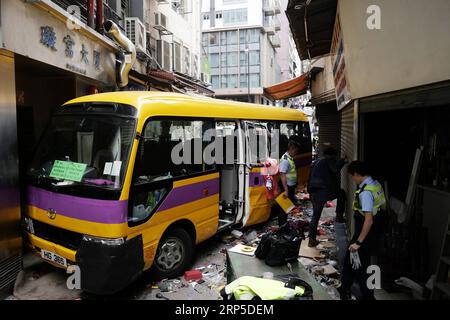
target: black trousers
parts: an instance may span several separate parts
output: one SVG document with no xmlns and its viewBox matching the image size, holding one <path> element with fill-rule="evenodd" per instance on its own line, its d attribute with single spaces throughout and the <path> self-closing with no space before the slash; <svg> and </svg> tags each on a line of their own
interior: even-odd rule
<svg viewBox="0 0 450 320">
<path fill-rule="evenodd" d="M 313 215 L 310 222 L 309 230 L 309 239 L 316 239 L 317 233 L 317 229 L 323 209 L 327 201 L 322 199 L 317 199 L 312 193 L 311 200 L 313 208 Z M 340 189 L 337 196 L 336 217 L 338 220 L 343 221 L 344 215 L 346 204 L 346 194 L 344 190 Z"/>
<path fill-rule="evenodd" d="M 317 229 L 321 214 L 325 205 L 327 201 L 325 200 L 319 199 L 321 200 L 314 198 L 316 197 L 312 196 L 311 201 L 312 201 L 313 211 L 313 215 L 310 222 L 309 229 L 309 236 L 308 234 L 309 239 L 314 239 L 315 241 L 317 234 Z"/>
<path fill-rule="evenodd" d="M 278 223 L 279 225 L 280 226 L 284 225 L 287 221 L 287 215 L 281 207 L 277 204 L 278 219 Z M 288 186 L 288 197 L 295 205 L 296 201 L 295 196 L 296 185 L 292 186 Z"/>
<path fill-rule="evenodd" d="M 336 218 L 341 221 L 345 218 L 344 216 L 346 205 L 346 194 L 344 190 L 342 189 L 341 188 L 338 192 L 337 202 L 336 211 Z"/>
<path fill-rule="evenodd" d="M 367 287 L 367 280 L 369 276 L 367 269 L 371 264 L 371 257 L 375 254 L 378 236 L 378 230 L 379 228 L 377 220 L 375 216 L 374 222 L 369 233 L 362 244 L 358 251 L 359 257 L 362 265 L 356 270 L 353 269 L 350 260 L 350 251 L 347 249 L 343 267 L 341 282 L 343 291 L 350 292 L 352 286 L 355 280 L 357 281 L 362 295 L 362 300 L 374 300 L 374 290 Z M 364 222 L 364 217 L 359 213 L 354 213 L 355 225 L 355 232 L 349 244 L 355 243 L 361 232 Z"/>
</svg>

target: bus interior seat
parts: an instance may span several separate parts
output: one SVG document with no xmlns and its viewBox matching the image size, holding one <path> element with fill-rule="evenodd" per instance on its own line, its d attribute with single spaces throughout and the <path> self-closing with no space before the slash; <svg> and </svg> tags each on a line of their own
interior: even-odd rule
<svg viewBox="0 0 450 320">
<path fill-rule="evenodd" d="M 100 174 L 103 174 L 104 168 L 106 162 L 112 162 L 114 161 L 114 157 L 112 151 L 108 149 L 100 149 L 96 154 L 94 159 L 93 166 L 99 170 Z"/>
</svg>

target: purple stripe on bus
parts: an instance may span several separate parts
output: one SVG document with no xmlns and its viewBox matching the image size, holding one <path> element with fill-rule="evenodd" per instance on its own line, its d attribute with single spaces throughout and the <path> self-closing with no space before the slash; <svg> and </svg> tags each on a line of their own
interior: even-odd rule
<svg viewBox="0 0 450 320">
<path fill-rule="evenodd" d="M 251 187 L 255 187 L 262 186 L 264 183 L 264 179 L 262 174 L 260 173 L 262 172 L 250 172 L 249 179 L 249 186 Z"/>
<path fill-rule="evenodd" d="M 160 206 L 157 211 L 158 212 L 170 209 L 187 203 L 205 198 L 205 197 L 214 195 L 219 193 L 219 179 L 216 178 L 196 183 L 183 186 L 172 189 Z M 208 193 L 207 195 L 203 194 L 206 188 Z"/>
<path fill-rule="evenodd" d="M 28 204 L 46 211 L 50 209 L 54 209 L 57 215 L 93 222 L 109 224 L 117 224 L 127 222 L 128 200 L 103 200 L 84 198 L 61 194 L 30 186 L 27 188 L 27 197 Z"/>
</svg>

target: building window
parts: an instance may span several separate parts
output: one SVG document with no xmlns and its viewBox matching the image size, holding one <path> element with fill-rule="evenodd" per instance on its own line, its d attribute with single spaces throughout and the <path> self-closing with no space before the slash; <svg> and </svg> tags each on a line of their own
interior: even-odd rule
<svg viewBox="0 0 450 320">
<path fill-rule="evenodd" d="M 233 67 L 238 66 L 238 57 L 237 52 L 229 52 L 231 53 L 227 53 L 227 61 L 226 65 L 229 67 Z"/>
<path fill-rule="evenodd" d="M 257 29 L 247 29 L 243 30 L 240 30 L 239 32 L 240 44 L 255 43 L 259 43 L 260 31 Z"/>
<path fill-rule="evenodd" d="M 199 59 L 198 55 L 194 55 L 193 58 L 193 68 L 192 72 L 193 76 L 197 78 L 199 70 Z"/>
<path fill-rule="evenodd" d="M 227 75 L 222 75 L 221 78 L 221 88 L 227 88 Z"/>
<path fill-rule="evenodd" d="M 212 77 L 211 75 L 211 80 L 212 88 L 215 89 L 219 89 L 220 87 L 220 79 L 218 75 L 213 75 Z"/>
<path fill-rule="evenodd" d="M 218 68 L 219 66 L 219 54 L 217 53 L 213 53 L 215 54 L 210 54 L 209 56 L 210 68 Z"/>
<path fill-rule="evenodd" d="M 169 42 L 161 40 L 157 40 L 157 59 L 158 63 L 163 69 L 167 71 L 171 71 L 171 45 Z"/>
<path fill-rule="evenodd" d="M 248 20 L 248 12 L 247 8 L 243 8 L 239 9 L 236 9 L 223 11 L 223 24 L 225 25 L 240 24 L 246 24 Z"/>
<path fill-rule="evenodd" d="M 204 13 L 203 16 L 203 20 L 209 20 L 210 18 L 210 14 L 208 13 Z"/>
<path fill-rule="evenodd" d="M 247 52 L 243 51 L 240 51 L 240 65 L 241 67 L 246 66 L 247 66 L 247 54 L 248 56 Z"/>
<path fill-rule="evenodd" d="M 227 67 L 227 53 L 223 52 L 221 54 L 220 66 L 223 67 Z"/>
<path fill-rule="evenodd" d="M 246 88 L 248 87 L 247 82 L 248 74 L 246 73 L 241 73 L 240 76 L 240 88 Z"/>
<path fill-rule="evenodd" d="M 174 43 L 173 45 L 174 55 L 173 53 L 174 63 L 174 70 L 178 72 L 181 72 L 181 47 L 179 43 Z"/>
<path fill-rule="evenodd" d="M 254 73 L 252 74 L 250 74 L 250 87 L 255 88 L 260 87 L 260 74 Z"/>
<path fill-rule="evenodd" d="M 234 45 L 238 43 L 237 40 L 237 31 L 227 31 L 227 44 L 230 45 Z"/>
<path fill-rule="evenodd" d="M 221 32 L 220 35 L 220 40 L 221 38 L 220 42 L 221 46 L 226 46 L 227 42 L 227 37 L 226 32 Z"/>
<path fill-rule="evenodd" d="M 209 34 L 207 33 L 203 33 L 202 36 L 202 45 L 203 47 L 207 47 L 208 45 L 208 40 Z"/>
<path fill-rule="evenodd" d="M 190 69 L 191 63 L 190 58 L 191 60 L 190 52 L 188 48 L 189 47 L 184 47 L 184 73 L 188 75 L 190 74 Z"/>
<path fill-rule="evenodd" d="M 216 12 L 216 19 L 222 19 L 222 12 Z"/>
<path fill-rule="evenodd" d="M 219 44 L 218 41 L 218 33 L 209 33 L 209 45 L 212 46 L 217 46 Z"/>
<path fill-rule="evenodd" d="M 227 87 L 230 88 L 237 88 L 237 76 L 236 74 L 232 74 L 227 76 Z"/>
<path fill-rule="evenodd" d="M 249 57 L 250 65 L 259 65 L 260 63 L 260 53 L 258 49 L 258 51 L 254 51 L 254 50 L 249 52 Z"/>
</svg>

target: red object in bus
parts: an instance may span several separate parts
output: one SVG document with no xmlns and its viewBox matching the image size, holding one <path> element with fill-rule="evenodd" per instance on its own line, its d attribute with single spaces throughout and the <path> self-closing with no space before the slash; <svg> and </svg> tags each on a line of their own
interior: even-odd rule
<svg viewBox="0 0 450 320">
<path fill-rule="evenodd" d="M 265 191 L 266 189 L 266 196 L 267 200 L 272 200 L 276 198 L 279 194 L 280 193 L 277 181 L 272 177 L 274 176 L 266 175 L 264 177 L 263 175 L 265 186 L 266 186 Z"/>
<path fill-rule="evenodd" d="M 191 271 L 187 271 L 184 273 L 184 277 L 186 281 L 197 280 L 203 279 L 202 278 L 202 272 L 198 270 L 189 270 Z"/>
<path fill-rule="evenodd" d="M 95 86 L 91 86 L 93 85 L 89 86 L 87 90 L 87 94 L 95 94 L 99 93 L 99 91 L 97 87 Z"/>
</svg>

